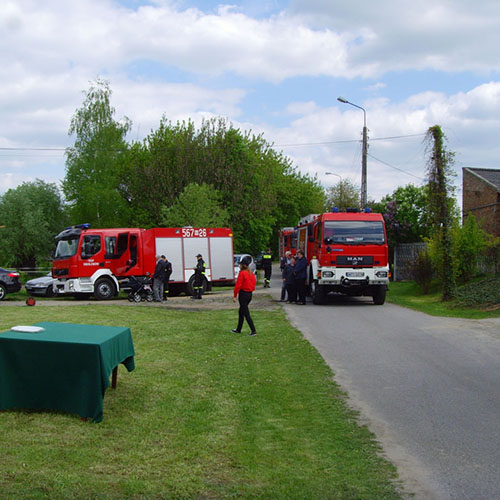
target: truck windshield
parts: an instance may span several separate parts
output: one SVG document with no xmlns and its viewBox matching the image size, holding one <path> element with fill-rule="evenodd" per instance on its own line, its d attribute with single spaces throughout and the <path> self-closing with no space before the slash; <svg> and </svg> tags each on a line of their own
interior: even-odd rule
<svg viewBox="0 0 500 500">
<path fill-rule="evenodd" d="M 79 237 L 74 239 L 63 239 L 58 241 L 54 257 L 56 259 L 63 259 L 71 257 L 75 255 L 78 249 Z"/>
<path fill-rule="evenodd" d="M 361 244 L 385 244 L 385 237 L 383 223 L 380 221 L 358 221 L 343 220 L 341 221 L 325 221 L 324 226 L 324 243 L 329 244 L 335 243 L 352 245 Z"/>
</svg>

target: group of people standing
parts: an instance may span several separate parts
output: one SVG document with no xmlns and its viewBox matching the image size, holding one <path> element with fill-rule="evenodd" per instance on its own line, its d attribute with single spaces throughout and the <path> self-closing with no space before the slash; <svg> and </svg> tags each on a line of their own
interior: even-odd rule
<svg viewBox="0 0 500 500">
<path fill-rule="evenodd" d="M 172 272 L 172 264 L 167 259 L 165 255 L 159 255 L 155 257 L 157 261 L 153 277 L 153 298 L 154 302 L 160 302 L 167 300 L 167 296 L 169 292 L 169 283 Z M 206 265 L 201 254 L 196 255 L 197 262 L 194 268 L 193 293 L 191 299 L 201 299 L 203 291 L 203 283 L 205 278 L 205 274 Z"/>
<path fill-rule="evenodd" d="M 307 267 L 307 261 L 302 250 L 298 250 L 294 257 L 289 250 L 286 252 L 284 257 L 280 260 L 280 268 L 282 272 L 282 278 L 281 301 L 286 301 L 288 303 L 294 303 L 302 305 L 306 305 L 306 289 Z"/>
</svg>

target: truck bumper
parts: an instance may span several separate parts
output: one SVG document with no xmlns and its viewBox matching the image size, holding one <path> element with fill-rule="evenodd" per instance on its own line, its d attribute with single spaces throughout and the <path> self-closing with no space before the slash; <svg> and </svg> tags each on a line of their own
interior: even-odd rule
<svg viewBox="0 0 500 500">
<path fill-rule="evenodd" d="M 92 294 L 94 291 L 94 285 L 93 281 L 89 278 L 79 278 L 75 279 L 61 279 L 57 280 L 53 287 L 54 291 L 57 295 L 70 294 L 78 294 L 83 293 Z"/>
</svg>

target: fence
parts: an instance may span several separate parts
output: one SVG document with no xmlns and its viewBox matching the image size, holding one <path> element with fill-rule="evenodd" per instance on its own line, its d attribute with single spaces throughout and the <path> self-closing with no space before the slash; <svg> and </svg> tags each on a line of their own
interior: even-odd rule
<svg viewBox="0 0 500 500">
<path fill-rule="evenodd" d="M 394 281 L 412 280 L 411 272 L 413 263 L 420 252 L 426 248 L 426 243 L 409 243 L 407 244 L 400 244 L 395 247 L 394 252 L 394 260 L 393 277 Z"/>
</svg>

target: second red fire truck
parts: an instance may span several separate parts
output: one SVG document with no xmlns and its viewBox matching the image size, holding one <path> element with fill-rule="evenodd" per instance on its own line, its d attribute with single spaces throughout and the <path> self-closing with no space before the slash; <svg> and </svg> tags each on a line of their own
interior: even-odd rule
<svg viewBox="0 0 500 500">
<path fill-rule="evenodd" d="M 94 295 L 97 300 L 107 300 L 117 295 L 121 287 L 126 286 L 129 277 L 153 276 L 157 255 L 165 255 L 172 264 L 173 270 L 170 280 L 170 294 L 175 295 L 183 291 L 192 295 L 196 254 L 201 254 L 206 264 L 205 278 L 203 286 L 204 290 L 208 288 L 215 282 L 229 283 L 234 281 L 233 250 L 233 241 L 231 228 L 160 228 L 146 229 L 130 228 L 108 229 L 91 229 L 87 223 L 65 229 L 56 237 L 57 245 L 52 266 L 52 276 L 57 279 L 53 290 L 58 294 L 70 294 L 77 297 Z"/>
<path fill-rule="evenodd" d="M 295 248 L 303 250 L 309 264 L 307 283 L 314 303 L 319 304 L 325 302 L 328 293 L 333 292 L 354 296 L 372 296 L 375 304 L 380 305 L 384 304 L 389 280 L 388 248 L 384 221 L 381 214 L 368 212 L 340 212 L 334 211 L 327 213 L 310 215 L 302 219 L 294 230 L 294 234 L 290 235 L 289 227 L 281 231 L 280 248 L 288 249 L 285 237 L 294 239 Z"/>
</svg>

